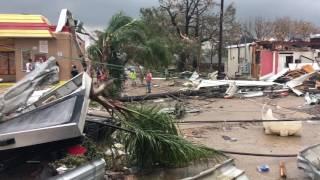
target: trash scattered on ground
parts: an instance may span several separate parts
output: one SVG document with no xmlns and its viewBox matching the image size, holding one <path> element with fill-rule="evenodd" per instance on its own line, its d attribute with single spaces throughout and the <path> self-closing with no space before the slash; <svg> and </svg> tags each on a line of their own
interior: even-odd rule
<svg viewBox="0 0 320 180">
<path fill-rule="evenodd" d="M 243 93 L 243 95 L 242 96 L 246 98 L 259 97 L 263 96 L 264 94 L 264 92 L 260 91 L 253 91 L 251 92 L 247 92 Z"/>
<path fill-rule="evenodd" d="M 235 138 L 224 135 L 222 135 L 222 138 L 227 141 L 234 142 L 236 142 L 238 140 Z"/>
<path fill-rule="evenodd" d="M 195 70 L 189 79 L 189 81 L 193 81 L 197 80 L 200 76 Z"/>
<path fill-rule="evenodd" d="M 286 178 L 287 176 L 287 174 L 285 164 L 284 162 L 280 162 L 280 177 L 282 178 Z"/>
<path fill-rule="evenodd" d="M 297 160 L 298 168 L 304 170 L 305 174 L 313 180 L 316 180 L 320 178 L 320 165 L 319 161 L 320 157 L 320 144 L 316 144 L 318 145 L 311 146 L 299 152 Z"/>
<path fill-rule="evenodd" d="M 320 103 L 320 94 L 310 94 L 308 91 L 305 95 L 305 104 L 310 105 L 315 105 Z"/>
<path fill-rule="evenodd" d="M 71 155 L 77 156 L 81 156 L 85 154 L 87 151 L 88 150 L 84 147 L 80 145 L 74 145 L 76 146 L 72 146 L 67 149 L 67 152 Z"/>
<path fill-rule="evenodd" d="M 266 173 L 269 172 L 270 169 L 268 165 L 264 164 L 263 165 L 259 165 L 257 168 L 258 172 L 262 173 Z"/>
<path fill-rule="evenodd" d="M 186 109 L 186 111 L 184 112 L 189 113 L 200 113 L 202 111 L 198 109 Z"/>
<path fill-rule="evenodd" d="M 236 82 L 231 82 L 229 85 L 229 87 L 226 92 L 224 98 L 227 99 L 231 98 L 235 95 L 238 90 L 238 87 L 236 86 Z"/>
<path fill-rule="evenodd" d="M 213 80 L 217 80 L 218 71 L 214 71 L 216 72 L 210 73 L 208 75 L 208 79 Z"/>
<path fill-rule="evenodd" d="M 157 99 L 152 102 L 156 103 L 165 102 L 165 100 L 163 99 Z"/>
<path fill-rule="evenodd" d="M 57 174 L 62 174 L 69 170 L 69 168 L 68 168 L 64 165 L 63 165 L 59 167 L 55 170 L 59 173 Z"/>
<path fill-rule="evenodd" d="M 175 86 L 176 82 L 175 81 L 171 81 L 170 83 L 169 81 L 167 85 L 170 86 Z"/>
</svg>

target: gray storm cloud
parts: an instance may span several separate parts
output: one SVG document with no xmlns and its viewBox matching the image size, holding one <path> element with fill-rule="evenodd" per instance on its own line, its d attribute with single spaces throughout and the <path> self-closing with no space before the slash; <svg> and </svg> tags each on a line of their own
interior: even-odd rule
<svg viewBox="0 0 320 180">
<path fill-rule="evenodd" d="M 61 9 L 66 8 L 70 9 L 77 18 L 82 20 L 86 25 L 92 28 L 100 27 L 101 28 L 106 26 L 111 16 L 117 12 L 122 11 L 131 16 L 138 17 L 140 7 L 149 7 L 158 5 L 158 0 L 11 0 L 7 1 L 3 0 L 0 3 L 0 13 L 21 13 L 42 14 L 46 16 L 52 23 L 56 23 Z M 320 7 L 320 0 L 225 0 L 227 4 L 234 2 L 237 8 L 237 14 L 239 19 L 243 20 L 257 16 L 260 16 L 268 18 L 273 18 L 283 16 L 288 16 L 294 18 L 308 20 L 320 25 L 319 11 Z"/>
</svg>

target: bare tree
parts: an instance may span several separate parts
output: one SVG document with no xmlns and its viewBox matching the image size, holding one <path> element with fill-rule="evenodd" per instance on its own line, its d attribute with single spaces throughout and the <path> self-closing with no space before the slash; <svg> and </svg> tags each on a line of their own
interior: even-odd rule
<svg viewBox="0 0 320 180">
<path fill-rule="evenodd" d="M 271 37 L 273 30 L 273 24 L 272 22 L 267 20 L 262 17 L 256 17 L 254 21 L 254 26 L 255 38 L 259 40 L 266 40 Z"/>
<path fill-rule="evenodd" d="M 195 37 L 199 37 L 199 33 L 201 28 L 200 24 L 201 22 L 202 15 L 206 14 L 208 11 L 214 4 L 212 0 L 159 0 L 161 8 L 165 10 L 168 14 L 170 18 L 172 24 L 176 29 L 177 34 L 183 39 L 191 39 Z"/>
<path fill-rule="evenodd" d="M 288 40 L 292 37 L 293 31 L 293 25 L 292 20 L 288 17 L 281 17 L 283 18 L 278 18 L 274 21 L 273 26 L 274 24 L 274 29 L 273 33 L 276 38 L 281 41 Z"/>
<path fill-rule="evenodd" d="M 243 21 L 241 24 L 241 32 L 240 30 L 241 36 L 249 37 L 247 38 L 255 39 L 254 24 L 252 20 L 250 19 L 246 21 Z"/>
<path fill-rule="evenodd" d="M 160 7 L 167 13 L 170 18 L 171 24 L 175 29 L 176 34 L 186 43 L 188 44 L 187 46 L 194 50 L 197 49 L 196 54 L 192 53 L 191 54 L 192 50 L 186 50 L 180 54 L 180 62 L 184 63 L 188 60 L 185 59 L 191 59 L 194 63 L 196 60 L 198 65 L 201 58 L 201 48 L 203 43 L 209 41 L 216 46 L 218 39 L 217 41 L 219 26 L 219 12 L 215 12 L 214 6 L 219 6 L 212 0 L 160 0 Z M 225 35 L 232 31 L 236 21 L 235 18 L 235 14 L 236 10 L 233 4 L 232 4 L 227 7 L 225 11 L 224 24 L 224 31 Z M 233 36 L 231 36 L 225 36 L 229 38 Z"/>
<path fill-rule="evenodd" d="M 300 21 L 295 21 L 293 22 L 294 28 L 294 37 L 297 38 L 301 38 L 303 40 L 307 40 L 310 36 L 313 33 L 317 33 L 317 27 L 312 23 L 307 21 L 299 20 Z"/>
</svg>

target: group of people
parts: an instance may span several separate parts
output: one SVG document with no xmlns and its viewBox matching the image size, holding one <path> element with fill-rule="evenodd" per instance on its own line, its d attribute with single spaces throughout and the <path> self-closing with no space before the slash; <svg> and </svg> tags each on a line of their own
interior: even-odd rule
<svg viewBox="0 0 320 180">
<path fill-rule="evenodd" d="M 149 69 L 145 76 L 146 84 L 147 93 L 151 93 L 152 85 L 152 74 L 150 70 Z M 128 75 L 129 79 L 131 80 L 131 84 L 132 86 L 136 86 L 136 83 L 137 75 L 135 70 L 130 70 L 129 74 Z"/>
<path fill-rule="evenodd" d="M 27 61 L 26 66 L 25 69 L 26 67 L 26 72 L 28 73 L 39 67 L 44 61 L 42 58 L 39 58 L 39 60 L 33 61 L 32 59 L 28 59 L 28 63 Z"/>
<path fill-rule="evenodd" d="M 39 60 L 34 62 L 32 59 L 28 59 L 28 62 L 26 64 L 26 73 L 29 73 L 34 70 L 38 68 L 44 61 L 43 61 L 41 57 Z M 71 73 L 70 71 L 72 77 L 74 77 L 78 75 L 79 74 L 79 70 L 77 69 L 76 65 L 72 65 Z M 56 67 L 55 67 L 57 72 L 59 73 L 60 71 L 60 67 L 57 61 L 56 63 Z"/>
<path fill-rule="evenodd" d="M 26 72 L 28 73 L 34 70 L 35 69 L 44 62 L 40 57 L 39 61 L 33 62 L 32 58 L 31 60 L 30 58 L 26 64 Z M 103 68 L 97 68 L 95 71 L 98 82 L 102 82 L 106 80 L 107 78 L 107 74 Z M 152 74 L 150 70 L 148 70 L 145 76 L 146 85 L 147 93 L 151 93 L 152 85 Z M 128 74 L 130 81 L 131 79 L 131 84 L 132 86 L 136 86 L 137 74 L 135 70 L 130 70 L 129 74 Z M 71 74 L 72 77 L 78 76 L 79 72 L 77 68 L 76 65 L 72 65 Z M 59 72 L 59 65 L 57 62 L 57 72 Z"/>
</svg>

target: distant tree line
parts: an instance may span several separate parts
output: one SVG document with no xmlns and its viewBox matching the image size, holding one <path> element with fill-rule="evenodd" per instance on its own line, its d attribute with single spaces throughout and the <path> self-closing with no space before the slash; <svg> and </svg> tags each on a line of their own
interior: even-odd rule
<svg viewBox="0 0 320 180">
<path fill-rule="evenodd" d="M 269 40 L 273 38 L 280 41 L 299 40 L 308 40 L 311 34 L 315 34 L 320 32 L 320 28 L 313 23 L 305 20 L 300 20 L 292 19 L 289 17 L 282 17 L 271 20 L 261 17 L 255 17 L 254 19 L 250 19 L 246 21 L 241 23 L 241 30 L 242 34 L 248 37 L 258 40 Z"/>
<path fill-rule="evenodd" d="M 117 13 L 109 20 L 109 24 L 105 31 L 95 31 L 97 39 L 92 46 L 88 47 L 88 54 L 90 59 L 103 63 L 115 64 L 118 66 L 107 66 L 111 75 L 121 79 L 120 75 L 123 74 L 123 68 L 118 68 L 124 66 L 128 63 L 158 70 L 166 69 L 174 61 L 179 71 L 190 70 L 195 70 L 199 65 L 203 55 L 202 48 L 205 43 L 210 45 L 209 57 L 216 56 L 219 43 L 219 33 L 220 1 L 210 0 L 159 0 L 159 5 L 151 8 L 144 8 L 140 10 L 140 18 L 134 19 L 122 13 Z M 295 20 L 288 17 L 283 17 L 272 20 L 261 17 L 257 17 L 243 22 L 239 22 L 236 17 L 236 9 L 233 3 L 226 5 L 224 16 L 223 46 L 232 44 L 241 43 L 251 40 L 269 40 L 273 38 L 280 41 L 301 39 L 306 41 L 311 34 L 319 33 L 319 28 L 313 23 L 302 20 Z"/>
</svg>

